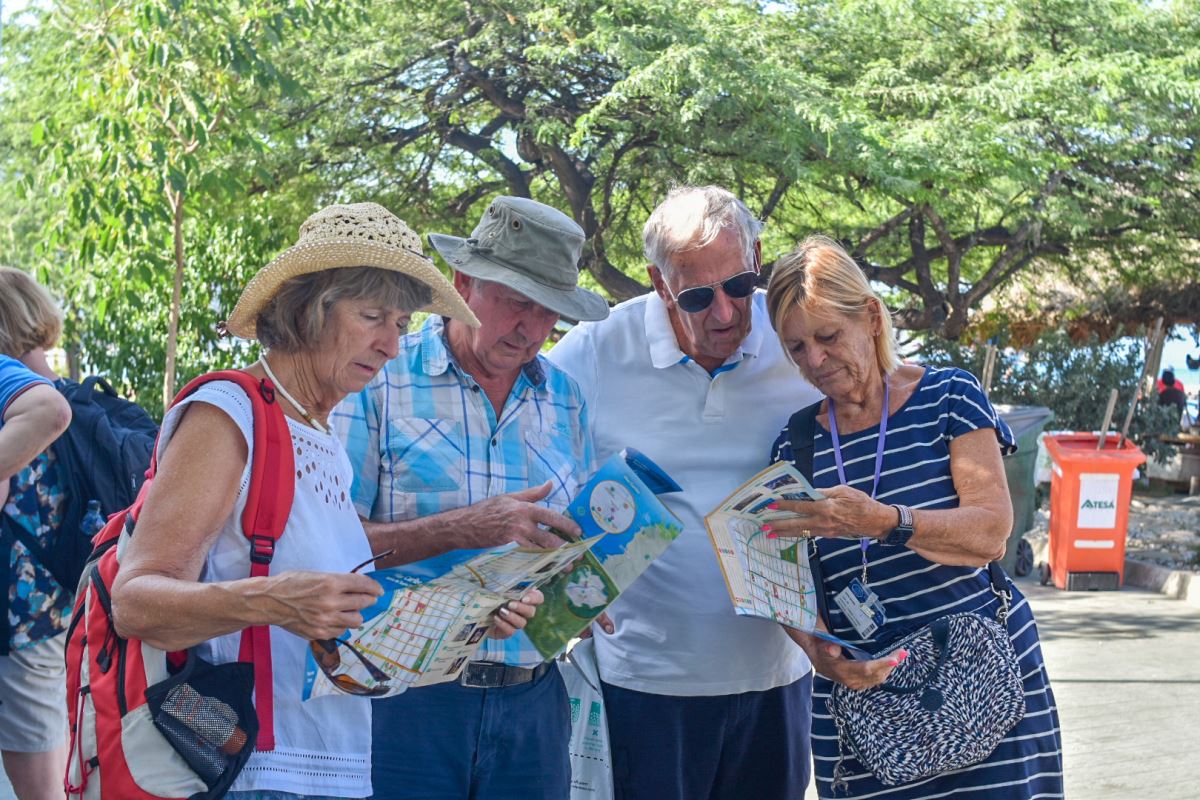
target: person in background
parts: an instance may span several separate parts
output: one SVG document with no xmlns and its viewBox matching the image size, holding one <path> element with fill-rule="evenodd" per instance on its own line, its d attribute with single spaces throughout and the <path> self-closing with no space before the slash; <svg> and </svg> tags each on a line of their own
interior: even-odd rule
<svg viewBox="0 0 1200 800">
<path fill-rule="evenodd" d="M 1158 395 L 1158 405 L 1174 405 L 1178 407 L 1181 414 L 1185 412 L 1187 407 L 1187 397 L 1181 383 L 1177 382 L 1174 372 L 1169 369 L 1162 371 L 1161 381 L 1162 385 Z"/>
<path fill-rule="evenodd" d="M 445 555 L 449 566 L 456 551 L 513 543 L 554 548 L 563 542 L 547 527 L 578 537 L 581 529 L 562 512 L 595 468 L 588 409 L 575 382 L 539 354 L 559 318 L 600 320 L 609 313 L 604 298 L 576 286 L 584 231 L 561 212 L 526 198 L 495 197 L 469 239 L 431 233 L 430 242 L 454 270 L 454 286 L 481 323 L 477 329 L 437 314 L 404 340 L 399 358 L 392 358 L 368 387 L 338 407 L 333 420 L 356 469 L 352 498 L 376 550 L 392 549 L 400 562 Z M 503 642 L 487 642 L 455 682 L 415 688 L 375 703 L 373 780 L 377 799 L 406 798 L 560 800 L 570 793 L 570 711 L 562 677 L 522 633 Z"/>
<path fill-rule="evenodd" d="M 1156 382 L 1156 391 L 1161 394 L 1166 389 L 1168 385 L 1166 380 L 1169 375 L 1172 379 L 1172 384 L 1186 395 L 1186 388 L 1176 375 L 1173 366 L 1165 368 Z"/>
<path fill-rule="evenodd" d="M 71 417 L 70 406 L 53 384 L 59 378 L 48 365 L 45 351 L 55 345 L 62 329 L 61 314 L 47 291 L 21 270 L 0 267 L 0 541 L 6 584 L 0 603 L 0 752 L 6 772 L 19 800 L 61 800 L 66 758 L 67 713 L 64 656 L 65 632 L 70 620 L 74 587 L 62 587 L 12 532 L 19 525 L 45 547 L 54 537 L 66 503 L 50 444 L 68 427 Z"/>
<path fill-rule="evenodd" d="M 261 343 L 263 356 L 243 370 L 256 378 L 269 380 L 287 421 L 296 469 L 294 500 L 267 577 L 248 577 L 251 549 L 240 524 L 249 486 L 248 471 L 254 440 L 251 400 L 234 382 L 216 381 L 205 384 L 166 413 L 157 446 L 158 468 L 112 588 L 113 620 L 120 634 L 168 651 L 198 646 L 199 656 L 216 665 L 236 661 L 243 628 L 270 625 L 275 749 L 253 753 L 228 796 L 240 800 L 282 800 L 286 798 L 370 797 L 371 702 L 367 697 L 336 694 L 301 701 L 310 640 L 336 638 L 362 623 L 361 612 L 383 592 L 376 580 L 350 570 L 373 557 L 372 548 L 348 495 L 353 469 L 327 422 L 331 410 L 347 395 L 360 391 L 397 352 L 411 314 L 418 309 L 449 315 L 471 328 L 478 321 L 421 250 L 420 240 L 405 223 L 375 203 L 330 206 L 309 217 L 300 229 L 300 241 L 258 272 L 244 290 L 226 326 L 229 333 Z M 494 624 L 494 635 L 505 636 L 523 626 L 541 596 L 531 592 L 524 603 L 514 602 Z M 431 717 L 433 727 L 457 722 Z"/>
<path fill-rule="evenodd" d="M 889 313 L 851 257 L 834 241 L 816 235 L 776 263 L 767 291 L 767 309 L 780 342 L 800 371 L 827 398 L 819 404 L 813 435 L 812 483 L 826 498 L 815 502 L 778 502 L 795 516 L 763 527 L 769 536 L 815 537 L 833 634 L 871 653 L 886 652 L 898 640 L 941 616 L 968 611 L 995 618 L 1000 604 L 989 579 L 988 563 L 1003 556 L 1013 517 L 1001 455 L 1016 451 L 1014 439 L 973 376 L 963 371 L 900 363 Z M 904 656 L 901 650 L 872 661 L 852 661 L 841 656 L 841 648 L 800 631 L 786 630 L 812 660 L 818 674 L 813 691 L 813 745 L 817 789 L 821 798 L 922 799 L 972 797 L 1012 800 L 1063 797 L 1061 738 L 1055 702 L 1043 660 L 1034 614 L 1023 595 L 1005 578 L 1012 602 L 1005 623 L 1024 678 L 1026 714 L 983 762 L 902 786 L 885 786 L 838 744 L 838 732 L 825 706 L 835 681 L 859 690 L 882 683 Z M 863 618 L 850 599 L 872 589 L 881 599 L 882 623 Z M 786 427 L 770 452 L 770 461 L 795 460 Z"/>
<path fill-rule="evenodd" d="M 819 395 L 795 370 L 770 332 L 763 292 L 755 292 L 761 265 L 760 224 L 741 201 L 720 186 L 676 188 L 653 211 L 643 229 L 643 244 L 654 292 L 619 304 L 606 321 L 575 326 L 548 356 L 579 382 L 592 412 L 598 455 L 602 459 L 626 446 L 637 447 L 672 476 L 685 491 L 660 498 L 682 521 L 682 533 L 609 610 L 616 630 L 596 633 L 596 648 L 611 743 L 616 800 L 779 799 L 803 797 L 810 771 L 809 737 L 810 663 L 775 622 L 735 615 L 702 518 L 762 466 L 762 452 L 799 402 L 812 402 Z"/>
</svg>

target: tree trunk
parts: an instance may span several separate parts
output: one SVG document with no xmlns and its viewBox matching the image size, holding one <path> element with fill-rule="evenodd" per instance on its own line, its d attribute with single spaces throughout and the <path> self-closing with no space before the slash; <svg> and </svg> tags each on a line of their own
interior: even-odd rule
<svg viewBox="0 0 1200 800">
<path fill-rule="evenodd" d="M 181 302 L 181 296 L 184 268 L 183 236 L 182 231 L 184 192 L 168 192 L 173 207 L 175 268 L 170 313 L 163 387 L 163 408 L 166 409 L 174 398 L 175 388 L 177 344 Z"/>
</svg>

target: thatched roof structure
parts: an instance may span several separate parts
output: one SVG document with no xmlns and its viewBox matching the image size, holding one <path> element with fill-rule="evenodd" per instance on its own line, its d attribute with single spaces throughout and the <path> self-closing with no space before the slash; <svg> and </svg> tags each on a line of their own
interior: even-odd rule
<svg viewBox="0 0 1200 800">
<path fill-rule="evenodd" d="M 1065 329 L 1073 339 L 1081 341 L 1094 335 L 1102 341 L 1143 330 L 1161 316 L 1167 330 L 1176 325 L 1191 325 L 1200 331 L 1200 273 L 1194 279 L 1177 284 L 1157 283 L 1135 288 L 1102 286 L 1095 276 L 1084 276 L 1069 280 L 1061 275 L 1047 275 L 1043 273 L 1013 286 L 995 296 L 980 313 L 972 326 L 979 338 L 985 338 L 1003 321 L 1007 324 L 1013 346 L 1029 344 L 1047 329 Z"/>
</svg>

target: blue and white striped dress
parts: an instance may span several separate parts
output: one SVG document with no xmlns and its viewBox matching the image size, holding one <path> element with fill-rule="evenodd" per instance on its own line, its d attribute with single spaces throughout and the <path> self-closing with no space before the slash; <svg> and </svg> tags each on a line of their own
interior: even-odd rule
<svg viewBox="0 0 1200 800">
<path fill-rule="evenodd" d="M 1025 597 L 1013 586 L 1013 606 L 1007 625 L 1022 671 L 1027 704 L 1025 717 L 1005 738 L 988 759 L 976 765 L 898 787 L 884 786 L 847 751 L 842 766 L 848 789 L 840 783 L 836 795 L 832 787 L 834 769 L 839 757 L 836 729 L 825 707 L 833 683 L 817 675 L 813 688 L 812 747 L 818 793 L 823 798 L 1007 798 L 1026 800 L 1063 797 L 1061 741 L 1055 702 L 1043 662 L 1035 620 Z M 954 437 L 982 428 L 993 428 L 1005 454 L 1015 451 L 1012 433 L 990 404 L 973 375 L 958 369 L 927 368 L 911 398 L 889 418 L 884 459 L 877 500 L 922 509 L 947 509 L 959 506 L 950 471 L 949 444 Z M 861 639 L 834 602 L 835 595 L 861 574 L 861 551 L 858 539 L 819 539 L 817 543 L 825 578 L 826 600 L 835 634 L 874 653 L 941 616 L 967 610 L 995 616 L 996 604 L 985 568 L 944 566 L 927 560 L 910 549 L 872 543 L 867 552 L 869 586 L 879 596 L 887 612 L 887 623 L 868 640 Z M 869 493 L 873 482 L 878 426 L 840 437 L 848 484 Z M 818 424 L 814 432 L 813 483 L 819 489 L 839 484 L 830 434 Z M 785 428 L 772 450 L 772 461 L 794 459 Z"/>
</svg>

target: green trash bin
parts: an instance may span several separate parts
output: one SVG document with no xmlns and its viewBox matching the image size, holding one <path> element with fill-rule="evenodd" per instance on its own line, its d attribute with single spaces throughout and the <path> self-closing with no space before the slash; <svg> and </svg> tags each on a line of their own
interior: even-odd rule
<svg viewBox="0 0 1200 800">
<path fill-rule="evenodd" d="M 1026 543 L 1023 548 L 1023 534 L 1032 528 L 1036 510 L 1035 475 L 1039 436 L 1045 426 L 1054 416 L 1052 410 L 1041 406 L 996 404 L 997 411 L 1012 430 L 1018 446 L 1017 452 L 1003 459 L 1013 511 L 1013 525 L 1001 564 L 1008 574 L 1018 576 L 1028 575 L 1032 568 L 1032 551 Z"/>
</svg>

